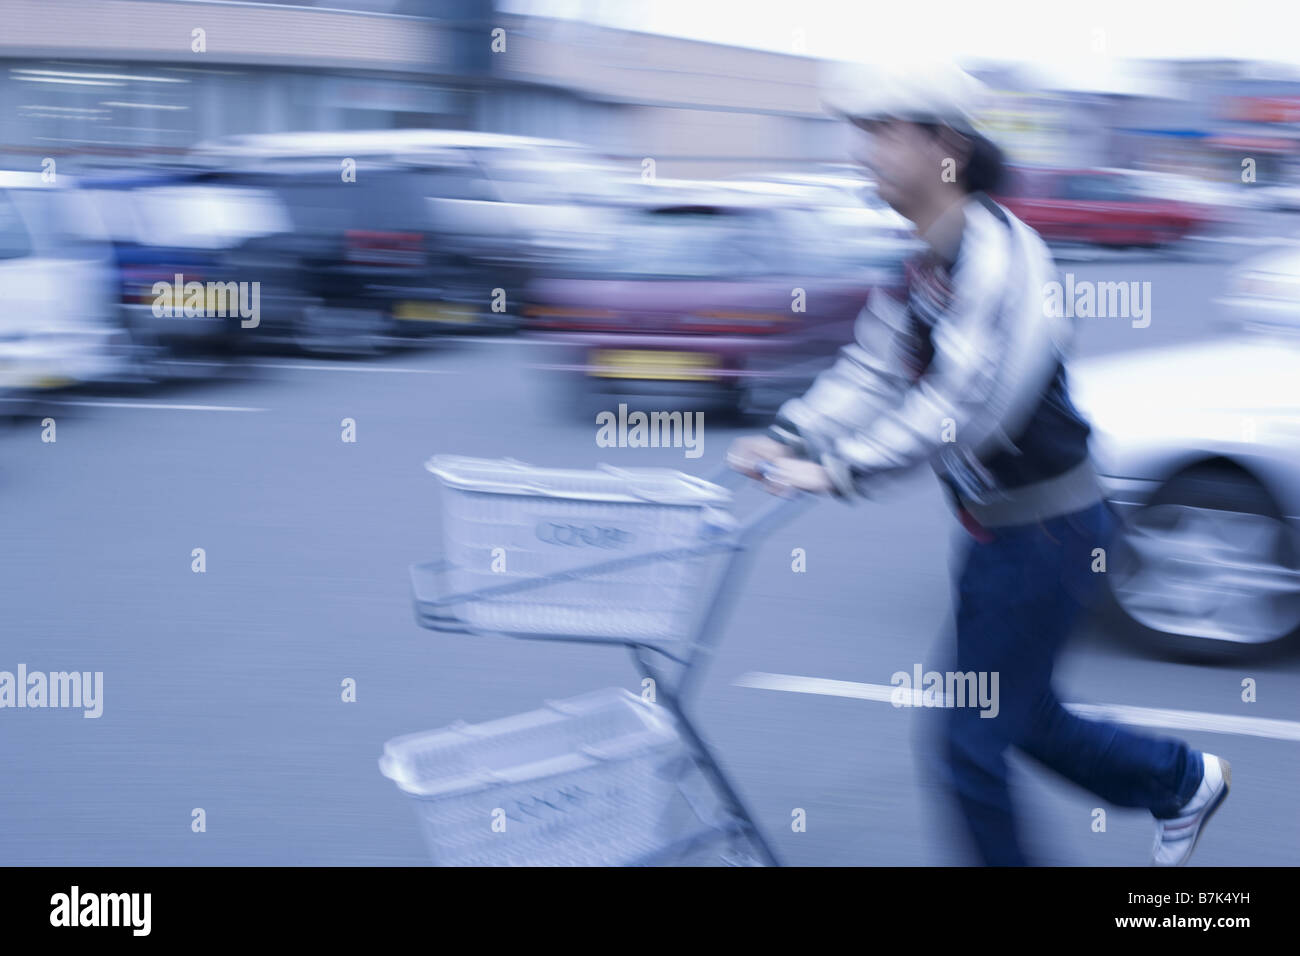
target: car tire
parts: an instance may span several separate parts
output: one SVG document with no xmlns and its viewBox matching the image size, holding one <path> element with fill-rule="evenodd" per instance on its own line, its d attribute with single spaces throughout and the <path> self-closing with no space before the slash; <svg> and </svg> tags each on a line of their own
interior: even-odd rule
<svg viewBox="0 0 1300 956">
<path fill-rule="evenodd" d="M 175 374 L 176 366 L 172 364 L 177 358 L 173 350 L 161 342 L 155 333 L 123 316 L 118 325 L 125 335 L 125 354 L 117 384 L 127 388 L 152 386 L 167 381 Z"/>
<path fill-rule="evenodd" d="M 308 355 L 323 357 L 354 356 L 376 356 L 387 350 L 392 339 L 386 315 L 383 311 L 374 309 L 322 306 L 304 307 L 295 319 L 292 338 L 295 346 Z"/>
<path fill-rule="evenodd" d="M 588 377 L 574 375 L 567 388 L 565 400 L 573 417 L 579 420 L 593 421 L 596 415 L 602 412 L 615 412 L 621 404 L 627 404 L 629 411 L 658 412 L 704 413 L 706 422 L 729 426 L 744 425 L 749 419 L 746 409 L 746 389 L 736 387 L 706 398 L 675 397 L 668 395 L 649 397 L 637 393 L 634 387 L 627 393 L 600 390 Z"/>
<path fill-rule="evenodd" d="M 1270 656 L 1290 647 L 1300 630 L 1300 541 L 1265 488 L 1244 470 L 1225 463 L 1192 467 L 1172 477 L 1141 507 L 1118 524 L 1107 574 L 1112 609 L 1141 643 L 1163 656 L 1198 661 L 1238 661 Z"/>
</svg>

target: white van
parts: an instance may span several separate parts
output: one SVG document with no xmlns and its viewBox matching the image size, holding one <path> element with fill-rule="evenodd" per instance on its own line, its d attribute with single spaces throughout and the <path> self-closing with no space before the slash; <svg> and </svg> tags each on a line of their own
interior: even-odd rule
<svg viewBox="0 0 1300 956">
<path fill-rule="evenodd" d="M 111 260 L 106 247 L 95 239 L 98 232 L 91 210 L 80 199 L 74 185 L 60 177 L 57 184 L 44 182 L 39 173 L 0 171 L 0 393 L 62 387 L 115 377 L 128 354 L 126 336 L 116 318 Z"/>
</svg>

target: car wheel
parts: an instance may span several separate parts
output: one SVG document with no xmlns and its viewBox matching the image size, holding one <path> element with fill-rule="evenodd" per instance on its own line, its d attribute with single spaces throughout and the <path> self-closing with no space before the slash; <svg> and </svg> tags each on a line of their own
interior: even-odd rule
<svg viewBox="0 0 1300 956">
<path fill-rule="evenodd" d="M 380 310 L 327 306 L 308 306 L 300 312 L 294 324 L 293 340 L 297 347 L 308 354 L 325 356 L 338 355 L 378 355 L 386 349 L 390 341 L 388 325 L 385 314 Z"/>
<path fill-rule="evenodd" d="M 723 390 L 708 396 L 675 396 L 667 394 L 653 397 L 638 393 L 634 387 L 627 393 L 606 391 L 598 388 L 588 378 L 574 376 L 567 389 L 567 401 L 574 418 L 590 421 L 601 412 L 616 412 L 620 404 L 627 404 L 629 413 L 638 411 L 648 414 L 661 412 L 686 414 L 703 413 L 706 421 L 722 424 L 737 425 L 747 421 L 744 390 L 739 388 Z"/>
<path fill-rule="evenodd" d="M 1233 467 L 1198 467 L 1175 476 L 1119 527 L 1108 580 L 1116 606 L 1137 628 L 1139 635 L 1162 651 L 1190 657 L 1239 658 L 1277 649 L 1300 628 L 1300 549 L 1295 535 L 1264 488 L 1246 473 Z"/>
<path fill-rule="evenodd" d="M 120 384 L 127 386 L 151 385 L 167 380 L 176 368 L 168 364 L 176 359 L 171 350 L 161 343 L 156 335 L 138 323 L 123 319 L 119 325 L 124 334 L 121 369 L 119 377 Z"/>
</svg>

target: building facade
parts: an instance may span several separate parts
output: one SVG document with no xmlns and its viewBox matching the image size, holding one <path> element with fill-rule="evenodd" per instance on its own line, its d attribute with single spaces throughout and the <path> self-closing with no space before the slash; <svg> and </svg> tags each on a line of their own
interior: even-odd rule
<svg viewBox="0 0 1300 956">
<path fill-rule="evenodd" d="M 490 0 L 332 0 L 341 10 L 309 2 L 267 3 L 219 0 L 8 0 L 0 33 L 0 162 L 21 167 L 52 157 L 135 160 L 179 154 L 200 141 L 238 133 L 416 127 L 480 129 L 578 141 L 634 172 L 653 160 L 658 176 L 696 178 L 846 161 L 849 132 L 822 111 L 818 91 L 821 63 L 806 56 L 740 48 L 580 23 L 499 13 Z M 1249 63 L 1137 63 L 1145 84 L 1123 87 L 1101 78 L 1063 85 L 1016 66 L 985 66 L 977 71 L 994 93 L 983 120 L 988 129 L 1018 162 L 1073 166 L 1149 165 L 1222 178 L 1249 152 L 1271 178 L 1294 176 L 1300 121 L 1300 84 Z"/>
</svg>

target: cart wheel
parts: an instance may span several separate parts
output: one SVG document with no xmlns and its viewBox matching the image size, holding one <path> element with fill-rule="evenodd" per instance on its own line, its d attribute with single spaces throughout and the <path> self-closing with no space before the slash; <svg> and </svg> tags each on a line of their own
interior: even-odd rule
<svg viewBox="0 0 1300 956">
<path fill-rule="evenodd" d="M 723 848 L 718 857 L 724 865 L 735 867 L 763 867 L 764 863 L 749 845 L 747 841 L 738 841 Z"/>
</svg>

